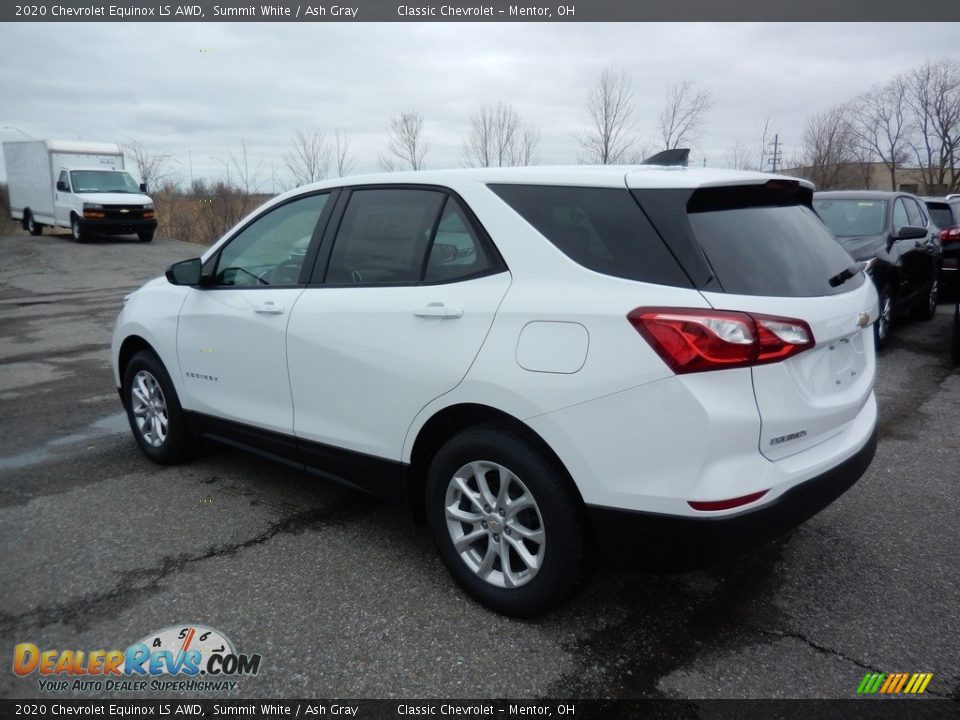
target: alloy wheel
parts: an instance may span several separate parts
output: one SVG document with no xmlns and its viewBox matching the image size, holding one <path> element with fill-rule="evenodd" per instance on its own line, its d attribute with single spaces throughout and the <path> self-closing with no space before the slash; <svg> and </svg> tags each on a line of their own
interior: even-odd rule
<svg viewBox="0 0 960 720">
<path fill-rule="evenodd" d="M 455 550 L 470 570 L 481 579 L 497 587 L 508 588 L 520 587 L 531 581 L 542 566 L 546 547 L 546 538 L 542 516 L 535 498 L 525 484 L 508 468 L 493 462 L 475 461 L 462 466 L 449 481 L 445 496 L 445 516 L 448 531 Z"/>
<path fill-rule="evenodd" d="M 169 423 L 169 417 L 165 399 L 161 387 L 153 374 L 146 370 L 140 370 L 134 377 L 131 389 L 131 397 L 132 409 L 137 427 L 144 441 L 152 447 L 160 447 L 166 441 Z"/>
</svg>

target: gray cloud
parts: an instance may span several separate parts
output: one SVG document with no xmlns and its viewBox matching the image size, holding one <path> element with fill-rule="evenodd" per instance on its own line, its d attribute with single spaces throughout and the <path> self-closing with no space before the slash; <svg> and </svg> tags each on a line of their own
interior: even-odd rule
<svg viewBox="0 0 960 720">
<path fill-rule="evenodd" d="M 253 156 L 283 176 L 282 156 L 298 127 L 342 128 L 352 136 L 358 171 L 373 170 L 386 142 L 384 129 L 392 116 L 414 107 L 422 112 L 434 146 L 426 158 L 429 167 L 457 166 L 470 115 L 482 102 L 509 101 L 542 133 L 541 159 L 545 164 L 577 161 L 577 146 L 572 134 L 585 126 L 584 96 L 600 69 L 611 64 L 625 67 L 634 78 L 639 136 L 651 135 L 668 86 L 689 79 L 714 92 L 715 102 L 699 152 L 715 165 L 736 141 L 753 142 L 764 117 L 772 117 L 789 154 L 797 146 L 806 115 L 846 99 L 954 45 L 960 24 L 733 24 L 401 24 L 157 24 L 76 24 L 0 25 L 0 126 L 13 125 L 36 137 L 69 138 L 109 141 L 135 138 L 152 150 L 173 153 L 186 177 L 190 153 L 195 176 L 218 177 L 224 173 L 222 161 L 244 138 Z M 18 139 L 20 133 L 0 130 L 0 139 Z"/>
</svg>

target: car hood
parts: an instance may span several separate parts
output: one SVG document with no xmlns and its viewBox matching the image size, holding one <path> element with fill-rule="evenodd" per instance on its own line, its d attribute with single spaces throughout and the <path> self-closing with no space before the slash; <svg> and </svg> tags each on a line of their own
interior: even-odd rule
<svg viewBox="0 0 960 720">
<path fill-rule="evenodd" d="M 870 259 L 878 255 L 885 242 L 885 237 L 882 235 L 875 235 L 871 236 L 845 237 L 839 237 L 838 240 L 847 252 L 856 260 L 860 261 Z"/>
<path fill-rule="evenodd" d="M 77 196 L 82 202 L 116 205 L 142 205 L 152 203 L 151 197 L 138 193 L 78 193 Z"/>
</svg>

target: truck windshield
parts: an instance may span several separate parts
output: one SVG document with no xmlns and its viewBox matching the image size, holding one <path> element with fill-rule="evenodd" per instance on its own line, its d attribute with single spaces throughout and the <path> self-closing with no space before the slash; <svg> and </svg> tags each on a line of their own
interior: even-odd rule
<svg viewBox="0 0 960 720">
<path fill-rule="evenodd" d="M 71 182 L 74 193 L 139 193 L 139 187 L 130 175 L 125 172 L 113 171 L 85 170 L 85 171 L 71 171 Z"/>
</svg>

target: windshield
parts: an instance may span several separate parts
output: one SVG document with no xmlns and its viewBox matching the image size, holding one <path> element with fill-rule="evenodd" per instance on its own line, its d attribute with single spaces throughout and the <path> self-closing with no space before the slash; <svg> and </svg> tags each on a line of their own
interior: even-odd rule
<svg viewBox="0 0 960 720">
<path fill-rule="evenodd" d="M 125 172 L 115 171 L 108 171 L 91 170 L 87 171 L 71 171 L 71 178 L 73 193 L 111 193 L 115 192 L 126 193 L 139 193 L 139 187 L 130 175 Z"/>
<path fill-rule="evenodd" d="M 819 199 L 815 198 L 812 203 L 816 211 L 823 221 L 837 237 L 869 236 L 882 234 L 884 230 L 887 204 L 886 200 L 840 199 Z"/>
</svg>

